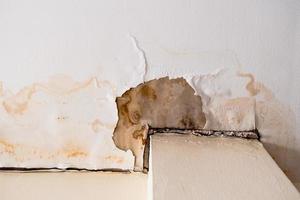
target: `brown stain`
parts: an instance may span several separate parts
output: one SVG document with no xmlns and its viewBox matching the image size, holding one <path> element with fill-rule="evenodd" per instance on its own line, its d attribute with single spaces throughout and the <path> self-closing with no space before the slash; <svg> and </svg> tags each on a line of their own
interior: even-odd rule
<svg viewBox="0 0 300 200">
<path fill-rule="evenodd" d="M 134 124 L 138 124 L 140 121 L 141 117 L 141 113 L 139 111 L 135 110 L 131 112 L 130 111 L 129 117 L 130 121 Z"/>
<path fill-rule="evenodd" d="M 118 163 L 119 164 L 120 164 L 124 163 L 124 159 L 121 157 L 113 155 L 110 155 L 103 158 L 106 160 L 107 160 Z"/>
<path fill-rule="evenodd" d="M 254 76 L 250 73 L 246 73 L 238 72 L 238 76 L 243 77 L 249 78 L 249 82 L 247 83 L 246 88 L 250 95 L 253 96 L 257 95 L 260 91 L 260 88 L 257 87 Z"/>
<path fill-rule="evenodd" d="M 141 139 L 143 145 L 145 145 L 146 141 L 146 140 L 145 136 L 146 137 L 144 133 L 146 129 L 146 126 L 142 126 L 141 129 L 137 130 L 135 130 L 132 134 L 133 138 L 136 139 Z"/>
<path fill-rule="evenodd" d="M 195 127 L 193 120 L 188 116 L 184 116 L 180 121 L 181 124 L 186 128 L 191 128 Z"/>
<path fill-rule="evenodd" d="M 66 152 L 65 151 L 65 155 L 69 158 L 74 157 L 86 157 L 87 155 L 87 153 L 79 150 L 70 150 Z"/>
<path fill-rule="evenodd" d="M 103 86 L 109 86 L 115 93 L 115 88 L 110 82 L 106 81 L 99 81 L 96 77 L 92 77 L 86 80 L 81 82 L 77 81 L 74 81 L 71 77 L 64 75 L 56 75 L 51 77 L 47 83 L 35 83 L 36 86 L 40 89 L 44 91 L 52 94 L 61 95 L 70 95 L 70 94 L 78 92 L 87 88 L 91 86 L 94 86 L 95 88 L 99 88 Z"/>
<path fill-rule="evenodd" d="M 132 118 L 130 116 L 128 105 L 130 104 L 131 100 L 130 94 L 132 94 L 129 92 L 133 90 L 131 89 L 127 91 L 120 97 L 117 97 L 116 100 L 118 111 L 118 115 L 119 119 L 121 116 L 124 120 L 123 123 L 125 126 L 130 126 L 135 124 L 135 120 L 132 120 Z"/>
<path fill-rule="evenodd" d="M 112 84 L 107 81 L 100 81 L 95 77 L 90 78 L 87 80 L 82 82 L 78 82 L 67 76 L 62 75 L 58 75 L 50 78 L 47 83 L 34 83 L 21 89 L 20 91 L 13 95 L 9 97 L 5 97 L 2 103 L 2 107 L 3 106 L 7 113 L 14 115 L 23 115 L 27 111 L 29 103 L 32 99 L 33 94 L 39 91 L 42 91 L 49 94 L 60 95 L 69 95 L 94 85 L 94 87 L 99 88 L 102 86 L 109 86 L 114 92 L 116 89 Z M 3 95 L 3 86 L 1 81 L 0 84 L 0 95 Z"/>
<path fill-rule="evenodd" d="M 78 82 L 73 80 L 69 77 L 65 76 L 65 78 L 62 78 L 61 81 L 55 80 L 56 79 L 52 80 L 55 81 L 58 83 L 62 83 L 66 81 L 67 80 L 68 80 L 72 83 L 70 83 L 70 87 L 63 91 L 64 96 L 65 95 L 74 93 L 80 91 L 93 85 L 98 88 L 99 88 L 104 85 L 108 86 L 113 90 L 115 90 L 114 86 L 109 82 L 107 81 L 99 81 L 97 77 L 91 77 L 91 78 L 87 80 L 82 82 Z"/>
<path fill-rule="evenodd" d="M 139 93 L 140 91 L 141 95 L 152 100 L 156 100 L 157 96 L 155 91 L 151 86 L 147 85 L 142 85 L 142 88 L 141 86 Z"/>
<path fill-rule="evenodd" d="M 83 89 L 88 87 L 89 86 L 93 83 L 94 80 L 95 82 L 95 78 L 92 78 L 82 83 L 78 82 L 80 83 L 76 82 L 73 87 L 66 91 L 65 94 L 68 94 L 77 92 Z"/>
<path fill-rule="evenodd" d="M 66 142 L 64 147 L 59 151 L 55 154 L 58 155 L 63 155 L 67 157 L 68 158 L 84 157 L 88 156 L 88 153 L 81 147 L 77 145 L 81 143 L 80 142 L 74 141 L 68 141 L 70 142 Z"/>
<path fill-rule="evenodd" d="M 36 91 L 36 86 L 34 85 L 23 88 L 17 94 L 11 97 L 4 100 L 2 104 L 5 109 L 7 112 L 7 113 L 15 115 L 20 115 L 24 114 L 28 107 L 29 101 L 31 100 L 32 96 Z"/>
<path fill-rule="evenodd" d="M 203 128 L 206 122 L 205 115 L 202 110 L 202 101 L 200 96 L 196 96 L 192 87 L 183 78 L 169 79 L 167 76 L 162 78 L 156 79 L 140 84 L 134 88 L 131 88 L 122 94 L 122 96 L 116 98 L 116 102 L 118 110 L 118 121 L 113 134 L 113 139 L 116 146 L 123 150 L 131 150 L 135 156 L 139 155 L 146 142 L 148 125 L 152 127 L 163 128 L 163 127 L 186 128 Z"/>
<path fill-rule="evenodd" d="M 4 150 L 6 153 L 13 154 L 15 151 L 15 145 L 12 144 L 7 142 L 4 140 L 0 140 L 0 146 L 1 144 L 4 148 Z"/>
<path fill-rule="evenodd" d="M 238 72 L 237 75 L 241 77 L 245 77 L 249 79 L 249 81 L 246 85 L 246 90 L 249 92 L 250 96 L 255 96 L 260 95 L 266 100 L 271 101 L 275 98 L 273 92 L 264 85 L 263 83 L 256 81 L 254 75 L 250 73 Z"/>
</svg>

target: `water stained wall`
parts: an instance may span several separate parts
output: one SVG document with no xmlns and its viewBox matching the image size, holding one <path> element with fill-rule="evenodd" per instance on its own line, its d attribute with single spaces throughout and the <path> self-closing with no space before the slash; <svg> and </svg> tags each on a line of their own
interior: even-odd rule
<svg viewBox="0 0 300 200">
<path fill-rule="evenodd" d="M 65 75 L 57 75 L 44 82 L 37 82 L 25 87 L 16 93 L 11 92 L 8 88 L 3 89 L 0 98 L 0 167 L 28 168 L 62 168 L 106 169 L 108 168 L 129 170 L 133 168 L 133 160 L 130 152 L 125 152 L 117 148 L 114 144 L 111 138 L 113 130 L 115 126 L 115 102 L 114 104 L 115 89 L 113 85 L 106 81 L 101 81 L 94 77 L 89 78 L 84 81 L 76 81 Z"/>
<path fill-rule="evenodd" d="M 287 106 L 279 101 L 270 89 L 262 83 L 256 81 L 252 74 L 243 72 L 235 53 L 228 51 L 221 53 L 206 52 L 201 54 L 177 53 L 157 49 L 161 54 L 181 64 L 155 65 L 148 59 L 149 54 L 134 36 L 122 42 L 120 53 L 124 58 L 119 64 L 102 67 L 80 67 L 76 69 L 64 65 L 62 75 L 52 77 L 59 69 L 52 70 L 47 66 L 41 68 L 32 66 L 24 76 L 17 79 L 13 76 L 2 76 L 3 82 L 0 88 L 0 167 L 23 167 L 27 168 L 38 167 L 55 167 L 63 169 L 70 167 L 92 169 L 141 169 L 144 144 L 148 125 L 188 127 L 202 125 L 204 129 L 223 130 L 252 130 L 257 128 L 261 134 L 261 140 L 267 149 L 285 172 L 291 177 L 300 177 L 298 167 L 300 151 L 297 145 L 295 122 L 295 115 Z M 169 101 L 175 103 L 168 105 L 174 113 L 166 112 L 157 108 Z M 131 114 L 126 118 L 122 113 L 127 112 L 125 106 L 118 107 L 115 102 L 118 96 L 118 105 L 125 105 L 129 102 Z M 13 73 L 13 69 L 4 69 L 3 74 Z M 172 94 L 167 91 L 175 91 L 176 98 L 172 100 Z M 145 103 L 150 109 L 140 110 Z M 186 99 L 184 95 L 178 96 L 182 92 L 192 98 Z M 183 105 L 185 101 L 191 102 L 189 106 Z M 176 86 L 170 90 L 167 86 Z M 195 121 L 195 117 L 199 117 L 200 121 Z M 137 85 L 144 82 L 146 86 Z M 82 75 L 78 79 L 78 71 Z M 192 113 L 188 107 L 192 105 Z"/>
<path fill-rule="evenodd" d="M 120 148 L 124 150 L 131 150 L 136 158 L 135 166 L 137 170 L 141 170 L 142 166 L 142 159 L 149 126 L 157 128 L 173 127 L 174 128 L 201 128 L 209 130 L 246 131 L 257 129 L 261 135 L 261 140 L 267 149 L 284 171 L 288 174 L 290 173 L 287 158 L 289 156 L 294 155 L 294 146 L 290 145 L 293 139 L 294 123 L 293 113 L 281 103 L 276 98 L 270 89 L 260 82 L 257 82 L 252 74 L 243 72 L 235 69 L 222 69 L 214 73 L 202 75 L 186 76 L 183 78 L 170 78 L 166 77 L 149 81 L 127 91 L 120 97 L 116 100 L 119 118 L 113 136 L 115 144 Z"/>
<path fill-rule="evenodd" d="M 256 81 L 253 75 L 234 69 L 221 69 L 213 73 L 198 75 L 195 69 L 194 75 L 185 75 L 174 77 L 164 77 L 144 82 L 130 89 L 119 95 L 116 85 L 108 81 L 92 77 L 82 81 L 76 81 L 65 75 L 52 76 L 48 81 L 32 83 L 14 94 L 3 84 L 1 88 L 0 105 L 0 167 L 45 168 L 66 168 L 70 167 L 92 169 L 142 169 L 144 148 L 149 126 L 160 128 L 168 127 L 181 128 L 200 128 L 214 130 L 249 130 L 258 129 L 261 135 L 261 140 L 274 158 L 287 174 L 293 172 L 293 166 L 289 165 L 287 157 L 295 154 L 293 142 L 294 121 L 293 114 L 288 108 L 278 101 L 272 92 L 261 83 Z"/>
<path fill-rule="evenodd" d="M 71 1 L 67 0 L 53 1 L 16 1 L 2 0 L 1 4 L 0 25 L 0 76 L 1 86 L 0 113 L 0 166 L 71 166 L 95 168 L 110 167 L 132 169 L 134 164 L 134 157 L 130 151 L 125 152 L 117 148 L 112 139 L 114 128 L 118 120 L 118 115 L 115 99 L 123 94 L 126 90 L 146 81 L 168 76 L 172 78 L 183 77 L 201 98 L 206 120 L 205 128 L 253 128 L 253 124 L 260 131 L 264 145 L 293 181 L 300 182 L 300 92 L 300 55 L 300 34 L 299 1 L 254 1 L 250 0 L 210 1 L 205 0 L 189 1 L 172 0 L 160 1 L 144 1 L 136 0 L 120 2 L 116 1 Z M 111 85 L 106 89 L 100 88 L 96 89 L 93 81 L 89 87 L 68 95 L 55 95 L 51 93 L 39 91 L 30 95 L 33 83 L 47 83 L 50 77 L 57 74 L 64 74 L 77 83 L 84 83 L 94 77 L 101 82 L 106 80 Z M 70 139 L 66 138 L 78 138 L 71 141 L 71 148 L 66 145 L 67 149 L 73 149 L 77 146 L 88 155 L 69 158 L 52 152 L 64 152 L 63 144 Z M 272 95 L 265 95 L 251 86 L 260 87 L 258 81 L 265 85 Z M 256 77 L 251 84 L 249 76 L 239 76 L 238 72 L 250 72 Z M 25 97 L 13 97 L 24 88 L 27 92 L 23 93 Z M 234 116 L 242 113 L 253 113 L 244 118 Z M 230 73 L 225 72 L 222 68 L 236 68 Z M 231 112 L 215 112 L 226 107 Z M 49 155 L 60 155 L 49 160 Z M 31 100 L 25 103 L 29 95 Z M 223 125 L 223 121 L 231 122 Z"/>
</svg>

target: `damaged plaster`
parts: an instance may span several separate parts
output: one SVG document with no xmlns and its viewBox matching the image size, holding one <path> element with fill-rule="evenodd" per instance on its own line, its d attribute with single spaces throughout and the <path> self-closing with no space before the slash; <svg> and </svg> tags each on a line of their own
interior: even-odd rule
<svg viewBox="0 0 300 200">
<path fill-rule="evenodd" d="M 143 152 L 149 126 L 157 127 L 192 128 L 200 128 L 218 130 L 235 130 L 246 131 L 256 129 L 261 133 L 261 140 L 274 158 L 288 174 L 291 167 L 287 164 L 289 148 L 296 148 L 291 144 L 294 128 L 294 120 L 292 112 L 278 101 L 269 89 L 261 83 L 255 81 L 254 76 L 248 73 L 242 73 L 240 69 L 232 67 L 216 69 L 210 73 L 203 73 L 197 68 L 190 68 L 188 73 L 170 68 L 162 75 L 153 80 L 147 79 L 154 76 L 151 72 L 151 67 L 146 58 L 146 52 L 134 36 L 130 36 L 133 46 L 136 62 L 130 67 L 126 68 L 126 72 L 131 76 L 125 76 L 121 73 L 114 73 L 112 80 L 99 75 L 89 78 L 84 81 L 76 81 L 67 75 L 59 75 L 51 77 L 47 82 L 36 82 L 24 87 L 18 92 L 12 92 L 6 87 L 5 83 L 1 84 L 0 115 L 0 167 L 21 167 L 30 168 L 43 167 L 101 169 L 134 169 L 141 170 Z"/>
<path fill-rule="evenodd" d="M 143 154 L 149 126 L 159 128 L 170 127 L 186 129 L 197 128 L 203 128 L 206 121 L 204 113 L 202 111 L 202 104 L 200 96 L 195 96 L 194 91 L 183 78 L 171 79 L 166 77 L 146 82 L 125 92 L 122 96 L 117 98 L 116 101 L 118 109 L 118 121 L 114 133 L 114 141 L 118 147 L 124 150 L 130 149 L 136 157 L 136 161 L 135 166 L 137 170 L 141 170 L 143 166 Z"/>
</svg>

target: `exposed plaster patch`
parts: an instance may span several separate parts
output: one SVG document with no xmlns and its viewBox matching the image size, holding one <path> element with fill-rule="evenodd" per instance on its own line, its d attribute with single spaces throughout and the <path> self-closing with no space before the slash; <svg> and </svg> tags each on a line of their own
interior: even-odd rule
<svg viewBox="0 0 300 200">
<path fill-rule="evenodd" d="M 120 97 L 118 97 L 116 101 L 118 109 L 118 114 L 119 118 L 114 133 L 114 141 L 118 147 L 124 150 L 130 149 L 136 157 L 136 161 L 135 166 L 136 170 L 141 170 L 143 166 L 143 154 L 149 126 L 160 128 L 166 127 L 185 128 L 203 128 L 206 121 L 202 108 L 201 98 L 194 95 L 194 91 L 183 78 L 171 79 L 166 77 L 146 82 L 128 90 Z"/>
</svg>

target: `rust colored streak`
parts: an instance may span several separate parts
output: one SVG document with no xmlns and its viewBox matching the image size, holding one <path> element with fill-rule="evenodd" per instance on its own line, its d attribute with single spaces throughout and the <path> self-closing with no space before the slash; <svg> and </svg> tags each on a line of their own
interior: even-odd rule
<svg viewBox="0 0 300 200">
<path fill-rule="evenodd" d="M 257 95 L 260 91 L 258 87 L 256 87 L 256 84 L 254 76 L 250 73 L 244 73 L 240 72 L 239 71 L 238 76 L 243 77 L 249 78 L 250 79 L 246 86 L 246 88 L 250 95 L 253 96 Z"/>
<path fill-rule="evenodd" d="M 72 150 L 71 151 L 65 152 L 65 153 L 68 158 L 75 157 L 86 157 L 87 155 L 87 153 L 82 151 Z"/>
<path fill-rule="evenodd" d="M 35 85 L 31 85 L 33 86 L 26 87 L 20 91 L 14 96 L 7 99 L 3 101 L 3 106 L 8 113 L 11 114 L 17 114 L 22 115 L 27 110 L 29 101 L 32 97 L 32 95 L 36 92 L 36 88 Z"/>
<path fill-rule="evenodd" d="M 79 82 L 74 82 L 72 87 L 65 91 L 64 94 L 69 94 L 77 92 L 81 90 L 90 86 L 95 80 L 97 83 L 96 78 L 91 78 L 81 83 Z M 97 85 L 98 87 L 98 84 Z"/>
<path fill-rule="evenodd" d="M 69 158 L 80 157 L 84 157 L 88 156 L 88 153 L 81 148 L 82 147 L 77 146 L 76 142 L 68 142 L 62 150 L 63 151 L 59 151 L 58 154 L 60 154 L 64 155 Z"/>
<path fill-rule="evenodd" d="M 3 146 L 6 153 L 8 153 L 13 154 L 15 151 L 15 146 L 14 145 L 7 142 L 3 140 L 0 140 L 0 145 L 2 145 Z"/>
<path fill-rule="evenodd" d="M 52 79 L 47 83 L 34 83 L 22 89 L 16 94 L 10 97 L 5 98 L 2 104 L 7 113 L 15 115 L 21 115 L 25 113 L 28 108 L 28 105 L 34 93 L 38 91 L 43 91 L 47 93 L 59 95 L 66 95 L 74 93 L 79 91 L 90 86 L 91 84 L 95 84 L 95 87 L 99 88 L 103 85 L 109 86 L 115 92 L 115 88 L 107 81 L 100 82 L 95 76 L 83 82 L 77 82 L 66 76 L 59 76 Z M 3 92 L 2 82 L 0 82 L 0 96 Z"/>
<path fill-rule="evenodd" d="M 144 131 L 145 133 L 146 126 L 142 126 L 142 128 L 138 130 L 135 130 L 132 135 L 134 139 L 140 139 L 142 140 L 142 144 L 145 145 L 146 141 L 147 140 L 143 137 L 147 137 L 145 136 L 144 135 Z"/>
<path fill-rule="evenodd" d="M 49 82 L 44 84 L 42 83 L 36 83 L 37 86 L 43 90 L 49 93 L 52 93 L 58 95 L 69 95 L 73 93 L 78 92 L 84 89 L 89 87 L 89 86 L 94 84 L 95 88 L 99 88 L 105 85 L 106 86 L 110 87 L 113 92 L 115 92 L 115 88 L 110 82 L 106 81 L 100 81 L 95 77 L 89 78 L 88 80 L 81 82 L 74 81 L 73 79 L 67 76 L 61 76 L 55 76 L 51 78 Z"/>
</svg>

